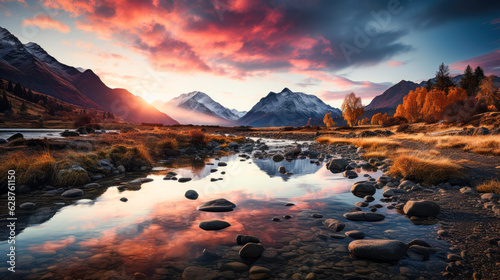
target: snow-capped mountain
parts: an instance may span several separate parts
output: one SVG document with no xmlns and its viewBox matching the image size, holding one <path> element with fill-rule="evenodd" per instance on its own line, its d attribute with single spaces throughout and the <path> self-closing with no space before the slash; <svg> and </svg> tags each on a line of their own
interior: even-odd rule
<svg viewBox="0 0 500 280">
<path fill-rule="evenodd" d="M 166 114 L 159 111 L 140 97 L 136 96 L 124 89 L 112 89 L 106 86 L 96 74 L 91 70 L 80 71 L 76 68 L 61 63 L 45 51 L 42 47 L 35 43 L 22 44 L 18 39 L 5 28 L 0 27 L 0 78 L 19 83 L 28 88 L 54 97 L 67 102 L 81 106 L 98 109 L 111 112 L 127 121 L 139 123 L 144 122 L 150 122 L 168 124 L 178 123 Z"/>
<path fill-rule="evenodd" d="M 235 109 L 232 109 L 231 111 L 233 114 L 238 116 L 238 118 L 240 118 L 244 116 L 248 111 L 239 111 Z"/>
<path fill-rule="evenodd" d="M 166 102 L 158 101 L 153 103 L 159 110 L 168 112 L 182 123 L 203 124 L 213 124 L 230 125 L 240 118 L 243 112 L 240 112 L 234 109 L 229 109 L 214 100 L 207 94 L 199 91 L 194 91 L 189 93 L 185 93 Z"/>
<path fill-rule="evenodd" d="M 287 88 L 278 93 L 271 92 L 265 97 L 260 100 L 250 111 L 236 122 L 240 125 L 248 125 L 258 127 L 289 126 L 302 126 L 306 124 L 311 117 L 311 124 L 318 124 L 322 123 L 323 118 L 326 113 L 332 113 L 332 117 L 341 116 L 341 111 L 326 104 L 316 96 L 298 92 L 293 92 Z"/>
</svg>

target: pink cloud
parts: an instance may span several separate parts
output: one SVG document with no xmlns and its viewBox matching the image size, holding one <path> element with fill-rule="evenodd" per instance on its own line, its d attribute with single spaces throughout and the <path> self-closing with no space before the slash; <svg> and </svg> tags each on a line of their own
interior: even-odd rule
<svg viewBox="0 0 500 280">
<path fill-rule="evenodd" d="M 22 25 L 24 26 L 31 25 L 36 26 L 42 29 L 51 29 L 56 30 L 62 33 L 69 33 L 71 28 L 67 25 L 61 22 L 54 19 L 48 15 L 46 14 L 41 14 L 29 19 L 23 20 Z"/>
<path fill-rule="evenodd" d="M 407 62 L 395 61 L 390 61 L 386 63 L 387 66 L 392 67 L 399 67 L 407 64 L 405 63 Z"/>
<path fill-rule="evenodd" d="M 330 41 L 319 34 L 298 33 L 295 29 L 298 23 L 287 17 L 285 8 L 247 0 L 229 1 L 219 10 L 221 18 L 217 16 L 217 10 L 210 1 L 192 3 L 152 1 L 132 1 L 124 2 L 117 0 L 96 3 L 83 1 L 47 0 L 43 2 L 48 8 L 62 9 L 77 17 L 76 27 L 81 30 L 93 33 L 104 39 L 120 39 L 131 49 L 146 56 L 154 67 L 159 70 L 188 72 L 195 71 L 211 72 L 218 75 L 226 75 L 236 78 L 259 75 L 294 68 L 316 70 L 327 69 L 327 59 L 335 55 Z"/>
<path fill-rule="evenodd" d="M 451 70 L 459 71 L 463 72 L 468 65 L 474 68 L 478 66 L 482 67 L 487 75 L 489 74 L 500 75 L 500 49 L 492 52 L 471 58 L 453 63 L 450 66 Z"/>
</svg>

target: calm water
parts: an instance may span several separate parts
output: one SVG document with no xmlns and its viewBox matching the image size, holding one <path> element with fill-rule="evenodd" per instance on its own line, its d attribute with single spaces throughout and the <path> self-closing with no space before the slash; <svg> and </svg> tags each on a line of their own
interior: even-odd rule
<svg viewBox="0 0 500 280">
<path fill-rule="evenodd" d="M 9 128 L 0 128 L 0 139 L 6 139 L 13 135 L 17 133 L 23 133 L 24 138 L 28 139 L 51 138 L 64 138 L 59 134 L 67 129 L 29 129 Z M 117 132 L 119 131 L 113 130 L 109 130 L 106 132 Z M 74 128 L 69 130 L 74 131 Z"/>
<path fill-rule="evenodd" d="M 341 216 L 360 200 L 349 192 L 353 181 L 366 179 L 362 175 L 367 173 L 376 178 L 381 172 L 372 173 L 358 170 L 360 177 L 349 181 L 340 174 L 333 174 L 321 164 L 311 164 L 309 159 L 275 163 L 269 159 L 252 159 L 243 161 L 238 155 L 220 158 L 229 166 L 208 165 L 196 168 L 191 167 L 162 169 L 147 176 L 155 181 L 143 184 L 141 190 L 118 190 L 119 182 L 126 182 L 130 178 L 122 178 L 96 198 L 81 200 L 53 211 L 51 218 L 40 224 L 32 224 L 16 237 L 17 271 L 14 275 L 2 269 L 0 275 L 9 279 L 36 279 L 44 276 L 48 279 L 62 279 L 68 275 L 76 279 L 85 276 L 96 280 L 113 274 L 110 279 L 132 279 L 134 273 L 139 272 L 158 279 L 180 279 L 184 266 L 195 265 L 208 267 L 216 271 L 218 263 L 240 261 L 235 240 L 237 234 L 257 235 L 266 248 L 277 248 L 281 255 L 286 252 L 301 252 L 301 246 L 309 246 L 305 257 L 310 259 L 310 268 L 326 263 L 343 263 L 345 271 L 326 270 L 324 275 L 338 275 L 355 269 L 360 265 L 383 274 L 399 275 L 401 267 L 407 266 L 424 276 L 430 275 L 442 269 L 445 262 L 437 261 L 418 262 L 404 259 L 397 266 L 366 261 L 352 265 L 356 260 L 349 257 L 346 246 L 352 239 L 339 240 L 328 237 L 330 233 L 322 225 L 323 219 L 313 219 L 311 213 L 320 213 L 326 218 L 337 218 L 347 223 L 345 231 L 357 229 L 365 232 L 367 238 L 399 239 L 404 242 L 417 238 L 425 240 L 438 248 L 446 248 L 447 244 L 436 240 L 437 225 L 425 226 L 414 226 L 405 216 L 384 207 L 377 211 L 386 215 L 385 221 L 375 223 L 361 222 L 349 222 Z M 207 201 L 218 198 L 225 198 L 238 205 L 234 211 L 222 213 L 197 212 L 196 207 Z M 256 264 L 272 268 L 276 273 L 289 272 L 286 265 L 292 265 L 298 272 L 299 266 L 291 260 L 279 257 L 273 261 L 259 260 Z M 198 227 L 199 221 L 217 219 L 228 221 L 232 226 L 220 231 L 204 231 Z M 179 177 L 193 177 L 192 181 L 185 183 L 162 179 L 167 171 L 176 171 Z M 199 258 L 205 248 L 219 255 L 219 259 L 203 262 Z M 183 196 L 188 189 L 196 190 L 199 194 L 198 200 L 188 200 Z M 276 171 L 280 165 L 285 166 L 292 176 L 281 175 Z M 0 244 L 0 252 L 7 252 L 8 244 L 4 240 Z M 372 204 L 378 203 L 382 191 L 378 191 Z M 210 178 L 223 178 L 223 181 L 210 182 Z M 273 222 L 272 217 L 281 217 L 281 222 Z M 288 201 L 296 204 L 291 207 L 284 207 Z M 283 219 L 283 215 L 292 215 L 290 220 Z M 120 202 L 120 197 L 127 197 L 127 202 Z M 210 173 L 212 168 L 217 168 L 218 172 Z M 69 204 L 69 200 L 59 200 Z"/>
</svg>

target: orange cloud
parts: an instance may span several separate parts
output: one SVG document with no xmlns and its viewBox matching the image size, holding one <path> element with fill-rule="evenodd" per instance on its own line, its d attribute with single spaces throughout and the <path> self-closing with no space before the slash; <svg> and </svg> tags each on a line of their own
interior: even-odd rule
<svg viewBox="0 0 500 280">
<path fill-rule="evenodd" d="M 40 15 L 34 16 L 33 18 L 27 19 L 22 22 L 22 25 L 25 26 L 31 25 L 36 26 L 42 29 L 51 29 L 56 30 L 62 33 L 69 33 L 71 28 L 67 25 L 61 22 L 54 19 L 48 15 L 46 14 L 42 14 Z"/>
<path fill-rule="evenodd" d="M 386 63 L 387 66 L 392 67 L 398 67 L 402 66 L 406 64 L 406 62 L 396 61 L 390 61 Z"/>
<path fill-rule="evenodd" d="M 29 247 L 30 250 L 38 252 L 51 252 L 56 251 L 62 249 L 75 242 L 75 237 L 71 236 L 58 241 L 48 241 L 40 245 L 37 245 Z"/>
</svg>

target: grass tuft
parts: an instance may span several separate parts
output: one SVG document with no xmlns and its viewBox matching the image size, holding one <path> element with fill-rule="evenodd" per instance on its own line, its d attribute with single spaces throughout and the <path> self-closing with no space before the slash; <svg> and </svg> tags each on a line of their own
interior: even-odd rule
<svg viewBox="0 0 500 280">
<path fill-rule="evenodd" d="M 477 187 L 477 191 L 481 193 L 495 193 L 500 195 L 500 180 L 495 178 L 484 182 L 478 185 Z"/>
<path fill-rule="evenodd" d="M 454 177 L 463 177 L 465 169 L 460 165 L 453 162 L 449 159 L 441 157 L 434 157 L 417 153 L 413 154 L 399 154 L 394 158 L 394 162 L 389 171 L 390 174 L 396 176 L 400 176 L 406 179 L 430 185 L 445 182 Z"/>
</svg>

